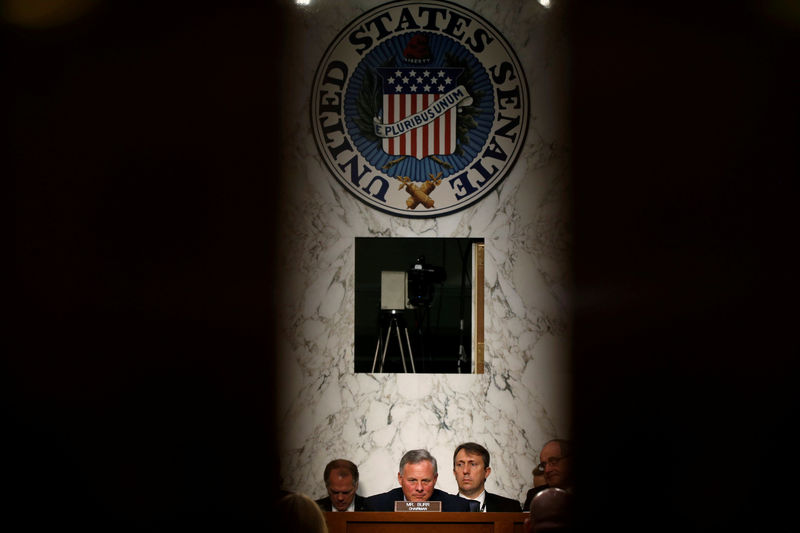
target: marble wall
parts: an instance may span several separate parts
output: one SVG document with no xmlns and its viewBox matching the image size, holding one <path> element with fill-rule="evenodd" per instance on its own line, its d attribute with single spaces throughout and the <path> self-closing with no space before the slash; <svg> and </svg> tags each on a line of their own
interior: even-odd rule
<svg viewBox="0 0 800 533">
<path fill-rule="evenodd" d="M 280 305 L 278 434 L 283 487 L 318 497 L 325 495 L 321 472 L 328 460 L 344 456 L 359 464 L 362 476 L 359 493 L 366 496 L 397 487 L 397 463 L 406 449 L 428 448 L 440 462 L 439 488 L 453 493 L 458 490 L 450 467 L 454 446 L 469 440 L 485 444 L 492 455 L 492 471 L 487 489 L 522 501 L 532 482 L 531 472 L 543 441 L 570 434 L 570 275 L 567 262 L 570 244 L 568 144 L 562 102 L 564 41 L 555 12 L 532 0 L 475 0 L 459 2 L 493 24 L 511 44 L 525 69 L 531 96 L 530 125 L 521 157 L 505 180 L 480 202 L 459 212 L 435 219 L 408 219 L 383 214 L 353 197 L 329 174 L 314 142 L 309 115 L 313 74 L 327 46 L 351 20 L 382 2 L 362 0 L 313 0 L 309 6 L 292 8 L 284 83 L 284 183 L 275 200 L 283 224 L 273 243 L 280 258 L 276 288 Z M 354 374 L 354 238 L 367 236 L 476 237 L 485 238 L 485 373 L 473 375 L 445 374 Z"/>
</svg>

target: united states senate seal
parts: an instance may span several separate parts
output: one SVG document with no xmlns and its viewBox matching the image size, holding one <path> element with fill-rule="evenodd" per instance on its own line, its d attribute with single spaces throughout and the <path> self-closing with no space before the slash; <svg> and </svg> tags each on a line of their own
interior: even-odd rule
<svg viewBox="0 0 800 533">
<path fill-rule="evenodd" d="M 375 209 L 401 217 L 435 217 L 453 213 L 477 202 L 503 181 L 521 152 L 528 126 L 529 106 L 528 86 L 519 60 L 502 35 L 478 14 L 446 1 L 397 1 L 378 6 L 352 21 L 328 47 L 316 71 L 312 93 L 311 117 L 316 144 L 330 172 L 343 187 Z"/>
</svg>

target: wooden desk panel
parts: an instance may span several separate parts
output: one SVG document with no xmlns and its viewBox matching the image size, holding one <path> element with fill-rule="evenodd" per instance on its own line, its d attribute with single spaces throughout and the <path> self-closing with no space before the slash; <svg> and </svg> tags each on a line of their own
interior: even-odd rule
<svg viewBox="0 0 800 533">
<path fill-rule="evenodd" d="M 523 524 L 529 513 L 416 512 L 325 512 L 329 533 L 481 533 L 524 533 Z"/>
</svg>

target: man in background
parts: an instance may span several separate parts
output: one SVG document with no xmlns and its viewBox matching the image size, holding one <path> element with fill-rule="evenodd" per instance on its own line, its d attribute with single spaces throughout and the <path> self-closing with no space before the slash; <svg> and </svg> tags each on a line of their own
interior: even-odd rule
<svg viewBox="0 0 800 533">
<path fill-rule="evenodd" d="M 540 462 L 535 471 L 540 471 L 544 473 L 545 485 L 537 486 L 528 491 L 523 509 L 528 510 L 532 500 L 536 494 L 547 488 L 558 488 L 569 491 L 573 490 L 573 478 L 571 468 L 571 446 L 569 441 L 564 439 L 554 439 L 545 443 L 540 454 Z"/>
</svg>

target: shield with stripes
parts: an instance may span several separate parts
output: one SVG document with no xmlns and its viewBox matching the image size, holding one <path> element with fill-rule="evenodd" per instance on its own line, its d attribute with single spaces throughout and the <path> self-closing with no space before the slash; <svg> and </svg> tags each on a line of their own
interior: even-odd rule
<svg viewBox="0 0 800 533">
<path fill-rule="evenodd" d="M 456 212 L 486 196 L 508 173 L 523 150 L 529 115 L 528 87 L 520 62 L 501 33 L 478 14 L 447 0 L 396 0 L 366 11 L 343 29 L 327 49 L 317 69 L 311 95 L 311 113 L 314 136 L 323 161 L 337 181 L 357 198 L 387 214 L 408 217 L 434 217 Z"/>
<path fill-rule="evenodd" d="M 432 67 L 418 65 L 407 67 L 378 68 L 377 73 L 381 80 L 382 92 L 382 112 L 375 125 L 376 134 L 382 138 L 382 148 L 388 155 L 407 156 L 421 159 L 434 155 L 448 155 L 454 153 L 457 141 L 456 132 L 457 106 L 469 98 L 465 89 L 458 84 L 458 79 L 464 69 L 452 67 Z"/>
</svg>

